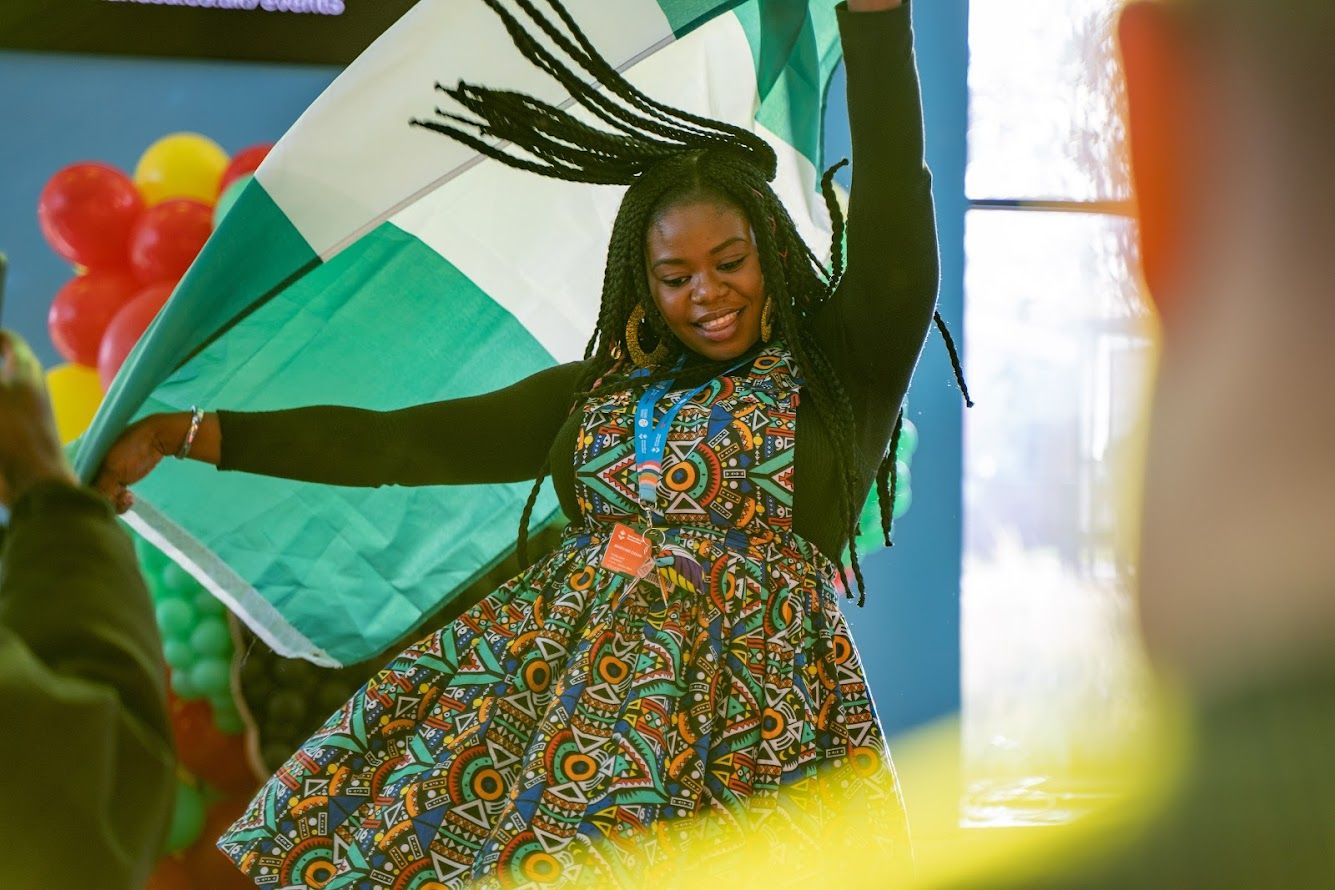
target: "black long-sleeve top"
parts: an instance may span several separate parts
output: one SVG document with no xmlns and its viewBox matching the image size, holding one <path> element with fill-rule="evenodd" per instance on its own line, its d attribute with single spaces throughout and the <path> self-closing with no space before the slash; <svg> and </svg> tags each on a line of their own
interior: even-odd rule
<svg viewBox="0 0 1335 890">
<path fill-rule="evenodd" d="M 153 609 L 131 544 L 107 502 L 91 491 L 52 481 L 34 487 L 14 505 L 10 527 L 0 546 L 0 760 L 6 767 L 0 798 L 0 835 L 5 853 L 0 859 L 0 888 L 142 888 L 165 839 L 177 785 L 166 699 L 166 674 Z"/>
<path fill-rule="evenodd" d="M 858 469 L 865 493 L 881 460 L 933 316 L 939 272 L 931 180 L 924 159 L 921 103 L 907 2 L 894 10 L 853 13 L 842 3 L 837 11 L 846 63 L 853 162 L 846 272 L 838 291 L 812 320 L 821 348 L 829 358 L 852 402 L 857 426 Z M 346 407 L 322 406 L 254 413 L 220 412 L 223 469 L 348 486 L 463 484 L 533 480 L 548 461 L 564 513 L 577 518 L 573 456 L 581 415 L 568 410 L 584 365 L 578 362 L 547 369 L 496 392 L 381 412 Z M 833 441 L 807 399 L 799 401 L 794 530 L 831 556 L 841 552 L 847 532 L 834 493 L 842 488 Z"/>
</svg>

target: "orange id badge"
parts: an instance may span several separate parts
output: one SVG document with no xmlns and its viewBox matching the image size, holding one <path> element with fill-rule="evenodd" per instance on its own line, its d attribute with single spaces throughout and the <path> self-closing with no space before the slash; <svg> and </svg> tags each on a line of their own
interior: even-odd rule
<svg viewBox="0 0 1335 890">
<path fill-rule="evenodd" d="M 652 546 L 648 537 L 621 523 L 616 523 L 613 528 L 605 547 L 601 562 L 602 567 L 618 573 L 628 575 L 638 580 L 647 577 L 652 570 L 654 564 Z"/>
</svg>

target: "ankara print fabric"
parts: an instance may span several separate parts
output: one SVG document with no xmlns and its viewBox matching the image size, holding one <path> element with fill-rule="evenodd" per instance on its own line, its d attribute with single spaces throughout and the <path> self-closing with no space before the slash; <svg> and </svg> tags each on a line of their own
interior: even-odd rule
<svg viewBox="0 0 1335 890">
<path fill-rule="evenodd" d="M 667 519 L 656 572 L 640 584 L 600 566 L 601 551 L 614 521 L 636 522 L 632 393 L 621 393 L 587 406 L 575 460 L 582 521 L 568 529 L 560 547 L 452 623 L 399 654 L 332 717 L 268 782 L 218 846 L 261 886 L 331 888 L 514 887 L 576 881 L 598 886 L 644 886 L 704 867 L 725 868 L 743 848 L 772 839 L 772 856 L 810 863 L 852 824 L 861 848 L 874 838 L 888 859 L 909 855 L 901 800 L 857 654 L 836 601 L 833 565 L 790 529 L 798 387 L 785 351 L 771 346 L 748 369 L 715 381 L 681 410 L 671 429 L 658 504 Z"/>
</svg>

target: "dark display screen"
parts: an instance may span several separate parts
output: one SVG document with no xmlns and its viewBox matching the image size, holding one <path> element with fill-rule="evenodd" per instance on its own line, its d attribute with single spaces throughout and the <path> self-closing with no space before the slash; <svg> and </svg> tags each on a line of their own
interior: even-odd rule
<svg viewBox="0 0 1335 890">
<path fill-rule="evenodd" d="M 347 64 L 416 2 L 412 0 L 0 0 L 0 49 L 50 51 L 331 64 Z"/>
</svg>

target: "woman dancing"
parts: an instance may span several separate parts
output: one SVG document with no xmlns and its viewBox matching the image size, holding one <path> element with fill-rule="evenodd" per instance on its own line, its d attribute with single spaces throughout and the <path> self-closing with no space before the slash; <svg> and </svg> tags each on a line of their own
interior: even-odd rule
<svg viewBox="0 0 1335 890">
<path fill-rule="evenodd" d="M 901 404 L 933 315 L 938 273 L 934 221 L 907 2 L 851 0 L 837 10 L 846 60 L 855 170 L 846 269 L 842 268 L 842 224 L 827 173 L 822 184 L 835 224 L 832 270 L 823 269 L 771 188 L 777 155 L 753 133 L 665 106 L 634 89 L 601 58 L 558 2 L 550 16 L 519 0 L 529 25 L 490 0 L 521 52 L 559 81 L 596 123 L 591 125 L 530 97 L 464 84 L 448 92 L 475 118 L 448 115 L 419 123 L 520 169 L 580 182 L 628 185 L 610 240 L 598 323 L 582 361 L 543 371 L 495 393 L 384 412 L 324 406 L 270 412 L 158 414 L 131 427 L 111 449 L 98 484 L 124 510 L 132 501 L 127 489 L 168 453 L 206 461 L 222 468 L 340 485 L 419 485 L 536 480 L 520 529 L 521 563 L 537 487 L 549 471 L 570 524 L 557 547 L 456 620 L 397 655 L 280 768 L 218 845 L 257 883 L 281 887 L 452 886 L 477 879 L 508 885 L 572 877 L 635 883 L 685 847 L 712 858 L 777 813 L 799 836 L 825 817 L 820 782 L 856 798 L 866 832 L 907 855 L 903 808 L 865 678 L 837 602 L 837 567 L 870 486 L 879 484 L 886 535 Z M 736 831 L 688 831 L 689 817 L 710 814 Z M 534 26 L 575 62 L 579 75 L 528 31 Z"/>
</svg>

